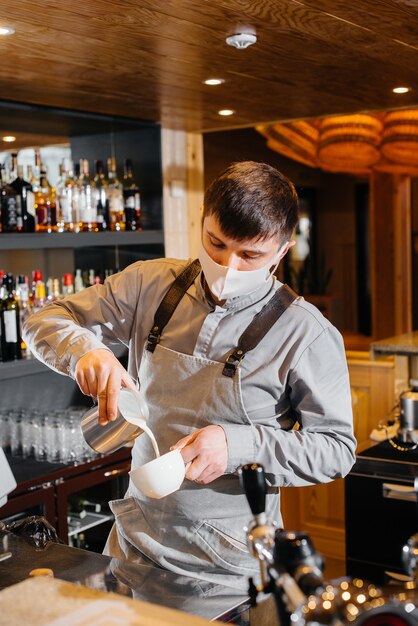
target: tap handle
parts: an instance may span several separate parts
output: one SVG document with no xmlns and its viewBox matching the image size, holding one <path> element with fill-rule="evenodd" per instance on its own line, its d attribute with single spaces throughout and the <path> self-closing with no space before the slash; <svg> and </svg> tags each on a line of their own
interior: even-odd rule
<svg viewBox="0 0 418 626">
<path fill-rule="evenodd" d="M 240 468 L 239 472 L 241 483 L 247 498 L 251 510 L 254 516 L 259 515 L 265 512 L 265 502 L 267 489 L 264 470 L 263 466 L 259 464 L 254 463 L 244 465 Z"/>
</svg>

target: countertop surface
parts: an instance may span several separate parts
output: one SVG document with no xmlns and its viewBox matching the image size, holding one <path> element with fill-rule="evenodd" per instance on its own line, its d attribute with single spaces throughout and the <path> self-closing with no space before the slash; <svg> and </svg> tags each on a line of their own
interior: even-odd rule
<svg viewBox="0 0 418 626">
<path fill-rule="evenodd" d="M 12 495 L 25 492 L 29 489 L 40 486 L 43 484 L 70 478 L 104 467 L 123 462 L 129 470 L 130 466 L 131 458 L 131 449 L 128 447 L 124 447 L 119 450 L 109 455 L 99 455 L 90 460 L 77 463 L 52 463 L 45 461 L 38 461 L 31 457 L 27 458 L 17 457 L 12 456 L 10 453 L 6 453 L 6 457 L 11 468 L 17 483 L 17 487 Z"/>
<path fill-rule="evenodd" d="M 418 331 L 415 331 L 387 338 L 371 343 L 371 350 L 376 354 L 385 354 L 408 355 L 418 355 Z"/>
<path fill-rule="evenodd" d="M 42 576 L 25 580 L 0 592 L 0 626 L 163 626 L 206 626 L 211 623 L 205 619 L 141 601 L 111 593 L 94 590 L 62 580 Z"/>
<path fill-rule="evenodd" d="M 388 440 L 378 443 L 370 441 L 368 445 L 364 445 L 357 451 L 356 462 L 350 474 L 357 475 L 377 476 L 397 478 L 413 484 L 414 477 L 418 476 L 418 448 L 411 447 L 410 449 L 401 451 L 393 447 Z"/>
<path fill-rule="evenodd" d="M 36 568 L 51 568 L 56 578 L 85 586 L 91 589 L 102 591 L 110 591 L 118 594 L 169 608 L 178 609 L 211 620 L 231 621 L 249 609 L 248 598 L 229 588 L 182 576 L 147 565 L 135 564 L 123 559 L 112 558 L 99 554 L 70 547 L 62 544 L 50 543 L 43 550 L 36 549 L 23 538 L 7 532 L 0 531 L 0 550 L 12 552 L 12 557 L 0 562 L 0 589 L 13 585 L 27 579 L 30 571 Z"/>
</svg>

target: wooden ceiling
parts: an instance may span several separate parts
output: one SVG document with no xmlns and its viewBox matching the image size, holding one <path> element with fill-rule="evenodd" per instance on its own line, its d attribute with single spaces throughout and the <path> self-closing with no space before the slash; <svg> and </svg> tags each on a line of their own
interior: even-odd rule
<svg viewBox="0 0 418 626">
<path fill-rule="evenodd" d="M 275 121 L 368 110 L 377 110 L 418 106 L 418 0 L 71 0 L 17 0 L 1 4 L 0 25 L 16 28 L 15 35 L 0 38 L 0 99 L 158 121 L 167 127 L 201 131 L 221 130 Z M 258 43 L 244 51 L 226 46 L 225 37 L 236 32 L 256 33 Z M 215 76 L 225 79 L 224 85 L 213 87 L 203 85 L 202 80 Z M 222 119 L 216 112 L 224 107 L 235 110 L 235 116 Z M 411 87 L 409 94 L 396 95 L 390 90 L 399 85 Z M 13 129 L 1 128 L 2 133 Z"/>
</svg>

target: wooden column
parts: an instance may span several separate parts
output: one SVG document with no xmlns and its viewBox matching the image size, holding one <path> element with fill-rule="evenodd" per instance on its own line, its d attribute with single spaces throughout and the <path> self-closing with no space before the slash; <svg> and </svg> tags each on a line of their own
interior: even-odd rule
<svg viewBox="0 0 418 626">
<path fill-rule="evenodd" d="M 191 133 L 168 129 L 162 129 L 162 150 L 163 196 L 164 234 L 166 256 L 177 258 L 196 258 L 200 240 L 200 208 L 203 202 L 204 184 L 203 155 L 203 139 L 201 134 Z"/>
<path fill-rule="evenodd" d="M 382 173 L 373 173 L 370 180 L 370 263 L 372 314 L 372 331 L 374 339 L 380 339 L 412 330 L 411 240 L 411 218 L 410 181 L 409 177 Z"/>
<path fill-rule="evenodd" d="M 399 334 L 412 331 L 412 219 L 411 196 L 411 179 L 408 177 L 403 177 L 397 186 L 396 200 L 395 205 L 395 226 L 394 233 L 395 255 L 394 261 L 395 285 L 395 334 Z"/>
</svg>

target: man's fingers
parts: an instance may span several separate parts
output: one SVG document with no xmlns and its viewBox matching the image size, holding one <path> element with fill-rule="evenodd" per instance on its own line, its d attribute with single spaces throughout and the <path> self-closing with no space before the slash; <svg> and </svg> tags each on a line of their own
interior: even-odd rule
<svg viewBox="0 0 418 626">
<path fill-rule="evenodd" d="M 99 423 L 105 424 L 109 421 L 113 421 L 118 416 L 118 401 L 120 388 L 124 387 L 137 390 L 134 382 L 126 371 L 118 361 L 111 351 L 104 349 L 97 349 L 87 353 L 77 361 L 75 374 L 76 380 L 82 392 L 87 395 L 90 395 L 98 400 Z"/>
<path fill-rule="evenodd" d="M 86 370 L 84 374 L 85 385 L 87 390 L 87 394 L 95 398 L 98 396 L 98 388 L 96 375 L 94 370 Z"/>
<path fill-rule="evenodd" d="M 118 414 L 118 404 L 119 394 L 121 386 L 122 381 L 121 380 L 120 372 L 112 371 L 107 381 L 107 387 L 106 391 L 107 395 L 107 419 L 111 421 L 115 420 Z"/>
<path fill-rule="evenodd" d="M 82 393 L 89 396 L 89 392 L 87 384 L 83 372 L 79 372 L 76 377 L 76 381 Z"/>
<path fill-rule="evenodd" d="M 199 484 L 208 484 L 212 482 L 218 478 L 222 475 L 222 472 L 215 471 L 215 472 L 212 471 L 208 468 L 202 472 L 202 474 L 195 479 L 195 482 Z"/>
<path fill-rule="evenodd" d="M 119 370 L 112 370 L 109 376 L 107 372 L 101 373 L 97 387 L 98 387 L 98 393 L 97 393 L 99 412 L 99 423 L 105 424 L 109 421 L 113 421 L 116 419 L 118 412 L 118 404 L 119 392 L 121 385 L 121 374 Z"/>
<path fill-rule="evenodd" d="M 98 420 L 100 424 L 105 425 L 108 423 L 107 412 L 107 398 L 106 393 L 101 393 L 103 394 L 98 394 L 97 398 L 98 402 L 99 416 Z"/>
<path fill-rule="evenodd" d="M 200 431 L 201 430 L 196 430 L 177 441 L 175 444 L 170 447 L 170 450 L 181 449 L 182 451 L 183 458 L 186 463 L 193 460 L 194 456 L 188 457 L 194 452 L 188 449 L 187 459 L 183 453 L 183 449 L 187 446 L 189 447 L 197 437 Z"/>
<path fill-rule="evenodd" d="M 189 467 L 186 473 L 186 477 L 190 480 L 194 481 L 200 477 L 205 471 L 207 466 L 207 462 L 201 457 L 196 457 Z"/>
</svg>

